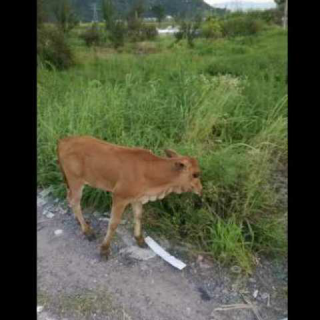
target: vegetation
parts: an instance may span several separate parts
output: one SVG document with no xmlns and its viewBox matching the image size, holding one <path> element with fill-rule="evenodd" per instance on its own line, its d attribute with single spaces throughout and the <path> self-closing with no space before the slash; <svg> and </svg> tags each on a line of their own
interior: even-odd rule
<svg viewBox="0 0 320 320">
<path fill-rule="evenodd" d="M 53 13 L 58 27 L 60 28 L 63 33 L 66 33 L 73 29 L 79 22 L 79 20 L 69 0 L 56 0 L 52 2 L 51 1 L 52 11 Z"/>
<path fill-rule="evenodd" d="M 159 24 L 159 26 L 164 19 L 165 17 L 165 8 L 160 4 L 157 5 L 154 5 L 151 9 L 151 10 L 157 19 L 157 20 Z"/>
<path fill-rule="evenodd" d="M 179 153 L 193 156 L 199 159 L 205 196 L 201 199 L 192 194 L 172 195 L 162 201 L 146 205 L 145 224 L 147 231 L 190 244 L 195 252 L 202 252 L 224 263 L 236 264 L 249 272 L 254 264 L 257 253 L 283 257 L 286 252 L 286 209 L 279 205 L 278 196 L 273 177 L 279 168 L 286 165 L 287 149 L 287 94 L 286 75 L 287 53 L 287 33 L 279 27 L 249 13 L 227 17 L 214 17 L 198 23 L 199 34 L 190 41 L 186 36 L 177 41 L 173 36 L 157 37 L 152 42 L 143 37 L 128 41 L 135 25 L 124 21 L 113 30 L 123 30 L 124 37 L 110 36 L 94 50 L 86 46 L 81 34 L 81 26 L 76 27 L 64 39 L 71 48 L 78 65 L 68 70 L 58 71 L 59 63 L 53 64 L 50 71 L 40 65 L 38 72 L 38 186 L 53 186 L 57 195 L 65 197 L 65 188 L 56 160 L 56 146 L 58 139 L 68 135 L 91 135 L 115 143 L 128 146 L 138 146 L 153 150 L 157 155 L 163 155 L 163 148 L 176 149 Z M 109 210 L 112 198 L 105 193 L 88 187 L 84 190 L 83 205 L 92 205 L 103 210 Z M 49 55 L 39 51 L 42 61 L 55 61 Z M 121 39 L 121 51 L 114 50 L 116 39 Z M 39 47 L 43 49 L 45 45 L 39 37 Z M 142 21 L 134 14 L 136 25 Z M 196 23 L 186 19 L 184 23 Z M 142 57 L 136 53 L 145 53 Z"/>
</svg>

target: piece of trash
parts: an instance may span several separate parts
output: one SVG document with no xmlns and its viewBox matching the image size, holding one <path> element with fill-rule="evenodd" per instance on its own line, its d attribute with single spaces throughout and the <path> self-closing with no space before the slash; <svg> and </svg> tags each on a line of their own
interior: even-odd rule
<svg viewBox="0 0 320 320">
<path fill-rule="evenodd" d="M 257 298 L 258 294 L 258 290 L 255 290 L 253 294 L 253 297 L 256 298 Z"/>
<path fill-rule="evenodd" d="M 108 222 L 110 221 L 110 218 L 104 217 L 98 219 L 99 221 Z M 127 220 L 121 220 L 120 223 L 120 225 L 125 225 L 127 222 Z"/>
<path fill-rule="evenodd" d="M 41 198 L 38 197 L 37 200 L 37 206 L 40 206 L 41 207 L 45 205 L 46 203 L 46 201 Z"/>
<path fill-rule="evenodd" d="M 37 306 L 37 313 L 39 313 L 43 311 L 44 307 L 42 306 Z"/>
<path fill-rule="evenodd" d="M 156 243 L 153 239 L 148 236 L 148 237 L 145 238 L 145 241 L 150 248 L 158 255 L 173 266 L 181 270 L 186 267 L 186 264 L 172 256 Z"/>
<path fill-rule="evenodd" d="M 50 212 L 45 216 L 50 219 L 54 217 L 54 214 Z"/>
<path fill-rule="evenodd" d="M 63 232 L 63 230 L 59 229 L 57 230 L 55 230 L 54 233 L 57 237 L 58 236 L 62 234 Z"/>
<path fill-rule="evenodd" d="M 237 274 L 241 273 L 241 268 L 240 267 L 235 265 L 236 266 L 232 266 L 230 270 L 232 270 L 230 271 Z"/>
<path fill-rule="evenodd" d="M 107 222 L 111 219 L 109 218 L 99 218 L 99 221 L 105 221 Z"/>
<path fill-rule="evenodd" d="M 53 190 L 52 187 L 48 187 L 50 188 L 44 189 L 41 193 L 40 191 L 40 195 L 44 198 L 51 193 L 52 193 Z"/>
</svg>

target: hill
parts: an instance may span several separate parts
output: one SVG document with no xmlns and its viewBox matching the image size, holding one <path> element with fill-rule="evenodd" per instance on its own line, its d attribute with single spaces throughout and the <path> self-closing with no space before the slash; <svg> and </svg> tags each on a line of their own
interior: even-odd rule
<svg viewBox="0 0 320 320">
<path fill-rule="evenodd" d="M 144 17 L 150 17 L 154 16 L 151 11 L 151 7 L 156 4 L 161 4 L 165 9 L 166 15 L 175 16 L 179 14 L 193 15 L 199 12 L 208 11 L 213 9 L 209 5 L 202 0 L 144 0 L 146 11 Z M 92 6 L 96 3 L 98 8 L 100 7 L 101 0 L 71 0 L 79 16 L 82 21 L 91 21 L 93 16 Z M 121 15 L 125 15 L 130 9 L 135 2 L 135 0 L 113 0 L 114 4 L 117 10 Z M 98 12 L 99 20 L 102 19 L 99 10 Z M 220 11 L 223 9 L 215 9 L 214 10 Z"/>
</svg>

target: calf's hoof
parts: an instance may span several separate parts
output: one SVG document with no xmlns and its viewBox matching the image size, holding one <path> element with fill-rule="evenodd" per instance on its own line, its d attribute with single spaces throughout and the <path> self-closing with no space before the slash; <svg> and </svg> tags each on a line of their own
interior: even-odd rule
<svg viewBox="0 0 320 320">
<path fill-rule="evenodd" d="M 108 258 L 110 254 L 110 248 L 108 248 L 101 246 L 100 249 L 100 256 L 106 259 L 108 259 Z"/>
<path fill-rule="evenodd" d="M 91 228 L 88 228 L 84 233 L 85 237 L 90 241 L 92 241 L 96 239 L 96 236 L 94 232 Z"/>
<path fill-rule="evenodd" d="M 147 244 L 146 244 L 144 239 L 141 235 L 140 237 L 135 237 L 137 243 L 139 247 L 143 248 L 147 248 Z"/>
</svg>

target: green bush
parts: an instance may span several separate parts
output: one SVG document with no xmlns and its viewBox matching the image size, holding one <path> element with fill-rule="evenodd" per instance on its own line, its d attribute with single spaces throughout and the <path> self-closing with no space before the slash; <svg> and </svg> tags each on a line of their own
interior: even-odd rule
<svg viewBox="0 0 320 320">
<path fill-rule="evenodd" d="M 142 22 L 141 20 L 136 19 L 129 22 L 128 27 L 128 36 L 131 42 L 135 42 L 148 40 L 150 41 L 155 40 L 158 34 L 156 27 L 156 26 L 152 25 L 148 25 Z"/>
<path fill-rule="evenodd" d="M 74 55 L 72 50 L 66 39 L 66 37 L 63 32 L 56 28 L 52 29 L 46 28 L 42 28 L 38 29 L 37 54 L 38 59 L 47 67 L 51 68 L 52 66 L 58 69 L 66 69 L 74 65 L 75 63 Z"/>
<path fill-rule="evenodd" d="M 209 18 L 201 27 L 201 33 L 203 37 L 212 39 L 216 39 L 221 37 L 222 35 L 222 29 L 221 25 L 219 21 L 211 18 Z"/>
<path fill-rule="evenodd" d="M 82 33 L 80 37 L 85 41 L 86 45 L 90 47 L 91 46 L 95 45 L 96 46 L 101 44 L 101 36 L 100 31 L 97 25 L 95 24 L 93 24 L 88 30 L 83 33 Z"/>
<path fill-rule="evenodd" d="M 253 18 L 248 15 L 244 16 L 241 16 L 227 19 L 222 22 L 222 32 L 224 36 L 230 37 L 241 36 L 254 35 L 262 31 L 263 27 L 263 22 L 262 20 Z"/>
<path fill-rule="evenodd" d="M 128 31 L 124 23 L 120 21 L 118 21 L 114 23 L 110 29 L 109 36 L 109 38 L 113 45 L 116 49 L 120 47 L 124 46 L 126 36 Z"/>
<path fill-rule="evenodd" d="M 174 34 L 177 43 L 183 39 L 186 39 L 189 46 L 189 47 L 193 48 L 194 46 L 194 39 L 198 37 L 200 33 L 200 26 L 201 24 L 199 20 L 190 21 L 182 20 L 179 27 L 180 31 Z"/>
<path fill-rule="evenodd" d="M 150 41 L 155 40 L 158 35 L 158 32 L 156 26 L 152 25 L 144 25 L 142 29 L 142 31 L 144 35 L 144 40 L 148 40 Z"/>
<path fill-rule="evenodd" d="M 282 24 L 282 20 L 283 12 L 277 9 L 270 9 L 268 10 L 264 10 L 262 11 L 258 10 L 252 11 L 248 13 L 249 16 L 255 19 L 259 19 L 270 25 L 272 24 L 276 24 L 280 25 Z"/>
</svg>

